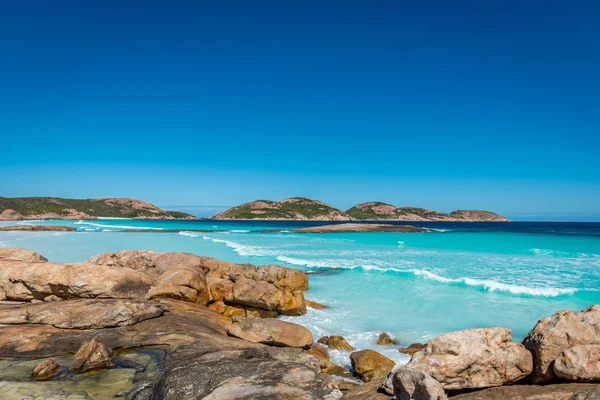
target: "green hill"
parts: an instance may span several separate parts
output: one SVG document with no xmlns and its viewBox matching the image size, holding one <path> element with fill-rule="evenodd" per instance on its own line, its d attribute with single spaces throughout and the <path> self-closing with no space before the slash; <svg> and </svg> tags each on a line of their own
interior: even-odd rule
<svg viewBox="0 0 600 400">
<path fill-rule="evenodd" d="M 83 219 L 100 217 L 154 219 L 197 219 L 189 214 L 176 211 L 165 211 L 148 202 L 126 198 L 73 199 L 50 197 L 32 197 L 12 198 L 0 197 L 0 214 L 6 210 L 13 210 L 25 218 L 48 218 L 57 217 L 65 219 Z"/>
<path fill-rule="evenodd" d="M 213 217 L 215 219 L 254 219 L 279 220 L 351 220 L 346 214 L 337 209 L 332 207 L 325 203 L 318 201 L 300 197 L 295 197 L 282 200 L 278 202 L 267 200 L 256 200 L 227 210 Z"/>
<path fill-rule="evenodd" d="M 486 211 L 472 210 L 460 210 L 454 211 L 448 214 L 417 207 L 396 207 L 387 203 L 377 202 L 365 202 L 357 205 L 347 210 L 345 213 L 355 220 L 385 220 L 389 221 L 393 220 L 406 221 L 475 221 L 506 222 L 510 220 L 498 214 Z"/>
</svg>

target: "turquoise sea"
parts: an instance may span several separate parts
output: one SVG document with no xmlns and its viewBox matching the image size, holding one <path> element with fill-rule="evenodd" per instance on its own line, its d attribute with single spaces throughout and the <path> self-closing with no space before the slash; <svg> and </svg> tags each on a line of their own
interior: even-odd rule
<svg viewBox="0 0 600 400">
<path fill-rule="evenodd" d="M 304 222 L 149 221 L 105 219 L 90 221 L 28 221 L 21 224 L 67 225 L 77 227 L 79 232 L 0 232 L 0 246 L 17 246 L 36 250 L 55 262 L 77 262 L 97 253 L 127 249 L 150 249 L 158 251 L 184 251 L 234 262 L 258 264 L 278 264 L 305 271 L 310 274 L 307 297 L 331 307 L 321 311 L 310 309 L 306 316 L 284 318 L 308 326 L 316 337 L 340 333 L 357 349 L 373 348 L 398 361 L 408 361 L 408 357 L 397 352 L 395 347 L 381 347 L 374 344 L 378 334 L 385 331 L 396 337 L 402 345 L 425 341 L 434 336 L 455 330 L 499 325 L 511 328 L 515 339 L 520 340 L 542 317 L 563 309 L 579 310 L 600 301 L 600 223 L 411 223 L 436 229 L 433 233 L 354 233 L 304 234 L 284 232 L 289 229 L 320 224 Z M 117 231 L 131 228 L 152 230 L 179 229 L 217 229 L 225 232 L 125 233 Z M 338 364 L 349 365 L 348 353 L 334 351 L 331 356 Z M 283 229 L 276 233 L 254 232 L 261 229 Z"/>
</svg>

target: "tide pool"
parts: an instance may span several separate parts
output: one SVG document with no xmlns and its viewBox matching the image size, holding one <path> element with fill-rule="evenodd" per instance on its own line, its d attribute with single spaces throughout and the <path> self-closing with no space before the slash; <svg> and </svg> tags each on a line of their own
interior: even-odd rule
<svg viewBox="0 0 600 400">
<path fill-rule="evenodd" d="M 330 306 L 324 310 L 309 310 L 306 316 L 283 318 L 307 326 L 316 338 L 324 335 L 341 334 L 357 349 L 372 348 L 397 361 L 408 361 L 408 357 L 397 352 L 397 347 L 382 347 L 374 344 L 380 332 L 388 332 L 398 339 L 401 345 L 425 341 L 437 335 L 460 329 L 494 326 L 511 327 L 515 339 L 519 340 L 543 317 L 562 309 L 580 310 L 592 304 L 600 303 L 600 224 L 512 223 L 508 224 L 412 223 L 439 229 L 431 233 L 357 233 L 303 234 L 286 232 L 264 233 L 254 231 L 262 229 L 291 229 L 316 223 L 201 221 L 94 220 L 90 221 L 29 221 L 24 224 L 67 225 L 77 227 L 79 232 L 0 232 L 0 246 L 23 247 L 37 251 L 56 262 L 77 262 L 101 252 L 128 249 L 150 249 L 158 251 L 184 251 L 237 263 L 277 264 L 309 272 L 309 290 L 305 297 Z M 226 232 L 197 232 L 159 233 L 167 229 L 218 229 Z M 338 364 L 349 365 L 348 353 L 334 351 L 331 356 Z M 158 231 L 150 233 L 132 233 L 114 232 L 124 229 L 145 229 Z"/>
</svg>

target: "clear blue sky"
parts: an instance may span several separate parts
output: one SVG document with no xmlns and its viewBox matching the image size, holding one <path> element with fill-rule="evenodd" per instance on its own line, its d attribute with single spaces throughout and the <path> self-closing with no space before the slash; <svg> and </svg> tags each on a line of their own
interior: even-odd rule
<svg viewBox="0 0 600 400">
<path fill-rule="evenodd" d="M 124 196 L 146 199 L 160 205 L 233 205 L 258 198 L 315 197 L 343 209 L 361 201 L 376 200 L 448 211 L 458 208 L 490 209 L 513 216 L 552 213 L 600 216 L 600 3 L 572 1 L 456 1 L 437 2 L 365 1 L 361 2 L 289 1 L 191 2 L 171 1 L 56 1 L 6 1 L 0 13 L 0 195 L 85 197 Z"/>
</svg>

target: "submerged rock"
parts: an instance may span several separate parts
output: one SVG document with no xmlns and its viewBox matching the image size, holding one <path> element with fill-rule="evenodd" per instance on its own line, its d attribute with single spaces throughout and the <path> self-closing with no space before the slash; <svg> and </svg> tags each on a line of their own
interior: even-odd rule
<svg viewBox="0 0 600 400">
<path fill-rule="evenodd" d="M 275 346 L 287 347 L 308 348 L 313 343 L 313 337 L 309 330 L 300 325 L 273 319 L 243 318 L 235 321 L 225 329 L 229 335 L 255 343 L 260 343 Z"/>
<path fill-rule="evenodd" d="M 33 371 L 32 374 L 36 380 L 41 381 L 45 381 L 49 380 L 53 377 L 58 373 L 60 369 L 60 365 L 53 359 L 47 359 L 36 366 Z"/>
<path fill-rule="evenodd" d="M 322 304 L 309 300 L 305 300 L 307 306 L 314 309 L 321 310 L 328 308 L 328 307 Z"/>
<path fill-rule="evenodd" d="M 600 344 L 600 305 L 595 305 L 585 309 L 581 312 L 561 311 L 540 320 L 533 329 L 525 337 L 523 344 L 533 355 L 533 361 L 534 369 L 530 379 L 535 383 L 544 383 L 552 380 L 555 376 L 552 366 L 557 357 L 564 351 L 578 345 Z"/>
<path fill-rule="evenodd" d="M 399 352 L 404 354 L 411 355 L 412 355 L 426 346 L 420 343 L 413 343 L 406 347 L 398 349 Z"/>
<path fill-rule="evenodd" d="M 352 353 L 351 353 L 350 358 L 353 369 L 356 373 L 363 381 L 368 382 L 376 378 L 385 378 L 395 365 L 395 362 L 379 353 L 368 349 Z"/>
<path fill-rule="evenodd" d="M 347 342 L 343 336 L 335 335 L 330 336 L 325 336 L 318 339 L 318 343 L 327 345 L 329 349 L 336 350 L 352 351 L 353 347 Z"/>
<path fill-rule="evenodd" d="M 381 345 L 395 345 L 398 343 L 397 340 L 393 339 L 389 334 L 385 333 L 381 333 L 378 338 L 376 344 Z"/>
<path fill-rule="evenodd" d="M 448 333 L 430 340 L 423 349 L 414 354 L 408 366 L 422 371 L 430 375 L 437 381 L 441 383 L 446 390 L 453 390 L 483 388 L 511 384 L 529 375 L 532 370 L 532 356 L 521 343 L 512 342 L 511 330 L 507 328 L 495 327 L 489 328 L 471 329 Z"/>
<path fill-rule="evenodd" d="M 77 372 L 83 372 L 96 369 L 111 368 L 114 366 L 115 362 L 112 358 L 113 350 L 108 347 L 104 344 L 93 339 L 90 340 L 82 345 L 74 356 L 72 364 L 72 369 Z"/>
</svg>

